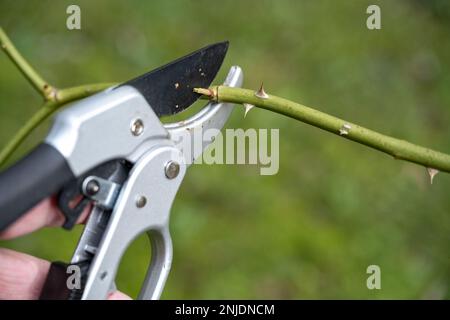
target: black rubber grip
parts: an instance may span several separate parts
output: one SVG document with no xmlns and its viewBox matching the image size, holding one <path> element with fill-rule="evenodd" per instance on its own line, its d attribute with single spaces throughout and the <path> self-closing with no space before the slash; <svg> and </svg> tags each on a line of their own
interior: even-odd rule
<svg viewBox="0 0 450 320">
<path fill-rule="evenodd" d="M 86 282 L 88 277 L 88 272 L 91 260 L 87 261 L 83 261 L 73 264 L 66 264 L 62 262 L 52 262 L 41 292 L 39 299 L 42 300 L 81 300 Z M 68 266 L 77 267 L 72 269 Z M 70 284 L 72 288 L 68 288 Z"/>
<path fill-rule="evenodd" d="M 0 231 L 4 230 L 8 226 L 37 204 L 41 200 L 55 193 L 69 181 L 74 178 L 73 174 L 66 160 L 60 152 L 50 145 L 43 143 L 39 145 L 25 157 L 9 168 L 0 173 Z"/>
</svg>

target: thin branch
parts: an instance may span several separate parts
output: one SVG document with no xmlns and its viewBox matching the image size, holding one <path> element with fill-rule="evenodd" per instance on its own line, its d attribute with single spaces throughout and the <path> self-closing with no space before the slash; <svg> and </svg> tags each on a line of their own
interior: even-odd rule
<svg viewBox="0 0 450 320">
<path fill-rule="evenodd" d="M 62 89 L 58 91 L 55 99 L 57 103 L 61 105 L 80 99 L 87 97 L 93 94 L 106 89 L 117 85 L 119 83 L 97 83 L 93 84 L 89 84 L 83 85 Z"/>
<path fill-rule="evenodd" d="M 76 100 L 81 99 L 95 93 L 115 85 L 115 83 L 101 83 L 99 84 L 90 84 L 59 90 L 54 100 L 45 102 L 43 106 L 29 119 L 11 139 L 5 147 L 0 152 L 0 166 L 4 165 L 6 161 L 18 147 L 30 134 L 34 129 L 46 119 L 61 108 L 61 107 L 70 102 Z"/>
<path fill-rule="evenodd" d="M 218 86 L 207 89 L 199 88 L 193 90 L 213 100 L 243 104 L 249 104 L 287 116 L 333 133 L 342 137 L 365 145 L 393 156 L 394 158 L 409 161 L 433 169 L 450 173 L 450 155 L 446 154 L 385 135 L 365 128 L 350 122 L 335 117 L 300 104 L 272 95 L 267 95 L 262 88 L 257 92 L 252 90 L 222 86 Z"/>
<path fill-rule="evenodd" d="M 44 99 L 49 101 L 53 99 L 56 89 L 50 85 L 45 81 L 17 50 L 9 38 L 0 26 L 0 45 L 2 49 L 8 56 L 26 78 L 33 86 L 44 98 Z"/>
</svg>

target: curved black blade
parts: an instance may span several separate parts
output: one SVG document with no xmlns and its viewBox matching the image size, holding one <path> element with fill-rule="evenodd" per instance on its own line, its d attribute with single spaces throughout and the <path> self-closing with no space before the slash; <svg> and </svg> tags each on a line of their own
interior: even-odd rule
<svg viewBox="0 0 450 320">
<path fill-rule="evenodd" d="M 193 88 L 198 87 L 207 88 L 211 84 L 222 64 L 228 48 L 228 41 L 210 45 L 178 59 L 132 80 L 125 82 L 121 86 L 128 85 L 132 86 L 138 90 L 143 95 L 154 111 L 159 117 L 178 113 L 186 109 L 196 101 L 201 96 L 193 92 Z"/>
</svg>

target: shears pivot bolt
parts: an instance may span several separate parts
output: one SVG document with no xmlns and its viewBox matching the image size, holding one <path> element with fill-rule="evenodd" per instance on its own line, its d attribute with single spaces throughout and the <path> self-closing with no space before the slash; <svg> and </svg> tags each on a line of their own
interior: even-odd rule
<svg viewBox="0 0 450 320">
<path fill-rule="evenodd" d="M 144 130 L 144 124 L 142 120 L 141 119 L 137 119 L 133 121 L 131 125 L 131 131 L 134 136 L 137 136 L 141 135 Z"/>
</svg>

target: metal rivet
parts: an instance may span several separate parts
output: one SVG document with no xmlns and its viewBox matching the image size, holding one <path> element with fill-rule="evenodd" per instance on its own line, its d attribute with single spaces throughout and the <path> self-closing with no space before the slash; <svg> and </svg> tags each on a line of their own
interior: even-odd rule
<svg viewBox="0 0 450 320">
<path fill-rule="evenodd" d="M 136 197 L 136 207 L 141 208 L 142 208 L 146 205 L 147 201 L 147 198 L 144 196 L 140 195 Z"/>
<path fill-rule="evenodd" d="M 180 169 L 180 164 L 174 161 L 169 161 L 165 166 L 165 174 L 168 179 L 173 179 L 177 177 L 179 173 Z"/>
<path fill-rule="evenodd" d="M 137 136 L 141 135 L 144 130 L 144 124 L 142 120 L 141 119 L 137 119 L 133 121 L 131 125 L 131 131 L 134 136 Z"/>
<path fill-rule="evenodd" d="M 100 185 L 98 181 L 94 179 L 92 179 L 87 183 L 85 187 L 85 191 L 87 195 L 92 196 L 98 193 L 100 189 Z"/>
</svg>

